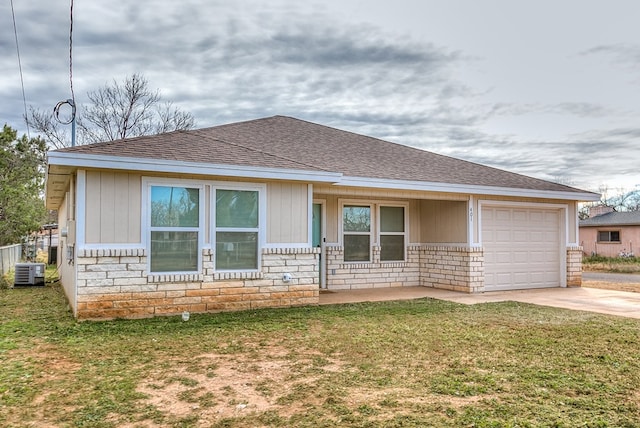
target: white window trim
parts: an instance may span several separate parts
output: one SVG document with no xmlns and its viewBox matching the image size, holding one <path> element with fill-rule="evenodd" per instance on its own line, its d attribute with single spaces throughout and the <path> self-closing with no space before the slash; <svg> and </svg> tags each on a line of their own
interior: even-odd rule
<svg viewBox="0 0 640 428">
<path fill-rule="evenodd" d="M 382 257 L 381 235 L 394 236 L 404 236 L 403 260 L 385 260 L 379 259 L 381 263 L 403 262 L 407 260 L 407 249 L 409 237 L 408 228 L 408 219 L 409 203 L 388 202 L 390 203 L 381 202 L 376 205 L 377 244 L 380 248 L 380 257 Z M 381 227 L 381 219 L 380 208 L 382 207 L 402 207 L 404 210 L 404 230 L 402 233 L 398 232 L 382 232 Z"/>
<path fill-rule="evenodd" d="M 266 184 L 217 181 L 207 183 L 210 187 L 210 217 L 209 221 L 210 229 L 210 238 L 211 248 L 213 252 L 214 271 L 221 273 L 246 272 L 260 272 L 262 264 L 262 250 L 265 246 L 266 238 L 267 211 L 266 206 L 267 200 L 266 191 L 267 187 Z M 257 231 L 258 235 L 257 252 L 257 269 L 228 270 L 220 270 L 215 264 L 216 239 L 217 225 L 215 224 L 216 214 L 216 189 L 225 190 L 252 191 L 258 191 L 259 214 Z M 249 230 L 245 228 L 225 228 L 224 230 L 230 232 L 243 232 Z"/>
<path fill-rule="evenodd" d="M 368 261 L 342 261 L 346 264 L 369 263 L 373 263 L 373 246 L 380 246 L 380 212 L 379 208 L 382 206 L 389 207 L 404 207 L 405 236 L 404 249 L 404 260 L 390 261 L 384 261 L 380 260 L 381 263 L 406 262 L 407 258 L 407 248 L 409 245 L 410 232 L 409 227 L 409 211 L 410 205 L 408 201 L 359 199 L 338 199 L 339 214 L 338 237 L 338 245 L 344 247 L 343 211 L 345 206 L 366 206 L 370 207 L 371 213 L 371 229 L 370 255 Z"/>
<path fill-rule="evenodd" d="M 340 200 L 339 207 L 340 207 L 339 216 L 339 238 L 340 244 L 343 248 L 343 258 L 344 256 L 344 233 L 344 210 L 345 206 L 350 206 L 369 207 L 370 211 L 370 228 L 369 232 L 348 232 L 349 235 L 360 235 L 364 236 L 368 235 L 370 237 L 369 254 L 368 260 L 348 261 L 343 259 L 343 262 L 348 264 L 367 263 L 373 263 L 373 255 L 372 251 L 375 244 L 376 235 L 375 230 L 374 213 L 375 205 L 367 200 Z"/>
<path fill-rule="evenodd" d="M 205 222 L 205 185 L 202 181 L 186 179 L 158 178 L 142 177 L 142 200 L 143 202 L 141 211 L 142 215 L 141 242 L 143 242 L 147 251 L 147 271 L 148 275 L 189 275 L 202 273 L 202 250 L 204 246 Z M 171 231 L 198 231 L 197 271 L 169 271 L 155 272 L 151 271 L 151 236 L 152 228 L 150 223 L 151 209 L 151 194 L 150 190 L 152 186 L 181 187 L 197 188 L 200 190 L 199 195 L 199 226 L 196 228 L 162 228 Z"/>
</svg>

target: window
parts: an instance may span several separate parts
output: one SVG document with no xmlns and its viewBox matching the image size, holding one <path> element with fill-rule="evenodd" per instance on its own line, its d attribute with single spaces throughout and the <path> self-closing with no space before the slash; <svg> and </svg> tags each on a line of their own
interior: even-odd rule
<svg viewBox="0 0 640 428">
<path fill-rule="evenodd" d="M 345 262 L 372 262 L 372 245 L 380 246 L 380 262 L 406 261 L 406 249 L 408 238 L 406 223 L 407 204 L 403 203 L 388 204 L 382 201 L 368 204 L 362 204 L 352 201 L 342 205 L 342 234 Z"/>
<path fill-rule="evenodd" d="M 403 206 L 380 206 L 379 210 L 380 222 L 380 244 L 381 250 L 380 257 L 381 261 L 405 261 L 405 210 Z"/>
<path fill-rule="evenodd" d="M 264 231 L 260 229 L 264 226 L 266 185 L 224 182 L 202 182 L 184 179 L 143 178 L 143 187 L 147 204 L 145 208 L 146 238 L 148 245 L 148 261 L 150 273 L 170 273 L 187 274 L 202 273 L 202 250 L 206 241 L 210 241 L 214 256 L 214 268 L 218 271 L 258 271 L 260 264 L 260 254 L 261 244 L 264 240 Z M 205 240 L 205 231 L 210 239 Z"/>
<path fill-rule="evenodd" d="M 620 232 L 618 231 L 598 231 L 598 242 L 621 242 L 620 239 Z"/>
<path fill-rule="evenodd" d="M 200 256 L 199 246 L 201 233 L 200 226 L 200 199 L 201 189 L 196 187 L 183 187 L 152 185 L 150 189 L 150 228 L 149 232 L 150 246 L 150 272 L 199 272 Z"/>
<path fill-rule="evenodd" d="M 259 192 L 255 190 L 241 190 L 215 189 L 215 254 L 216 270 L 258 270 L 258 261 L 260 216 L 259 203 Z"/>
<path fill-rule="evenodd" d="M 371 257 L 371 206 L 365 206 L 345 205 L 343 208 L 343 229 L 344 261 L 348 261 L 352 262 L 359 261 L 370 261 Z"/>
</svg>

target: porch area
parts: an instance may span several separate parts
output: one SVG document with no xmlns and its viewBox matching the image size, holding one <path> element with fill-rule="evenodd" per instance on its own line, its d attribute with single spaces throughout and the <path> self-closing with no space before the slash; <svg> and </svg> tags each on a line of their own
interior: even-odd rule
<svg viewBox="0 0 640 428">
<path fill-rule="evenodd" d="M 419 299 L 428 298 L 448 301 L 468 305 L 483 303 L 511 301 L 581 311 L 640 319 L 640 293 L 582 287 L 563 287 L 539 289 L 500 291 L 477 293 L 472 294 L 428 287 L 416 286 L 418 287 L 397 287 L 381 289 L 369 289 L 326 291 L 320 291 L 319 304 L 324 305 Z"/>
</svg>

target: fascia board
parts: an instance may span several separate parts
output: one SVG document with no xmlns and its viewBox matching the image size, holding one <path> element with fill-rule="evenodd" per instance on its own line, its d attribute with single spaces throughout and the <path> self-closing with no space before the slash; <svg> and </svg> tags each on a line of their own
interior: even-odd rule
<svg viewBox="0 0 640 428">
<path fill-rule="evenodd" d="M 335 185 L 344 186 L 382 188 L 387 189 L 408 190 L 470 194 L 477 195 L 487 195 L 521 197 L 557 199 L 579 201 L 596 201 L 600 200 L 600 195 L 588 192 L 568 192 L 515 188 L 460 184 L 433 182 L 375 179 L 363 177 L 355 177 L 345 176 Z"/>
<path fill-rule="evenodd" d="M 334 172 L 317 171 L 259 167 L 175 161 L 152 159 L 70 153 L 49 152 L 48 157 L 48 164 L 53 165 L 67 166 L 81 168 L 92 168 L 171 173 L 213 175 L 231 177 L 270 179 L 288 179 L 292 180 L 334 183 L 340 181 L 342 174 Z"/>
<path fill-rule="evenodd" d="M 600 201 L 600 195 L 587 192 L 568 192 L 459 184 L 371 178 L 345 176 L 341 173 L 332 172 L 244 166 L 160 160 L 156 159 L 83 154 L 53 151 L 48 153 L 48 164 L 81 168 L 92 168 L 189 174 L 214 175 L 232 177 L 305 181 L 331 183 L 335 185 L 349 187 L 366 187 L 388 189 L 470 194 L 558 199 L 581 201 Z"/>
</svg>

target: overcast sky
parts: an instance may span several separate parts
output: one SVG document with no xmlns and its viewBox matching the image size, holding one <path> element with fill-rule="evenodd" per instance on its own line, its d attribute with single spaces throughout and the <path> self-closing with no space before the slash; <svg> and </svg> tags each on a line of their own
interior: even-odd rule
<svg viewBox="0 0 640 428">
<path fill-rule="evenodd" d="M 516 172 L 595 191 L 601 186 L 631 190 L 640 184 L 640 0 L 538 0 L 534 1 L 490 0 L 405 0 L 383 1 L 331 0 L 322 1 L 264 0 L 140 0 L 115 3 L 110 0 L 75 0 L 73 16 L 73 87 L 79 105 L 86 101 L 86 92 L 140 72 L 163 97 L 195 115 L 197 128 L 275 115 L 287 115 Z M 70 98 L 69 59 L 70 1 L 13 0 L 27 105 L 49 112 L 57 102 Z M 24 110 L 10 0 L 0 4 L 0 120 L 25 134 Z"/>
</svg>

